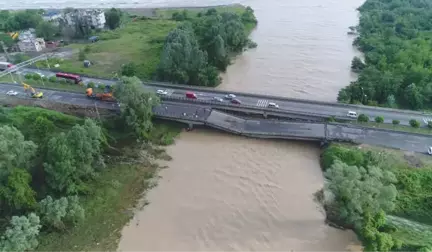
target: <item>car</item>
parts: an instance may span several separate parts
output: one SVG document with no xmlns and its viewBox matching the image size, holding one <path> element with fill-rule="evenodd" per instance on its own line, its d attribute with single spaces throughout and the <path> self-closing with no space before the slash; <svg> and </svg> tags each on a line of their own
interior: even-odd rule
<svg viewBox="0 0 432 252">
<path fill-rule="evenodd" d="M 219 97 L 213 97 L 213 100 L 219 102 L 223 102 L 223 99 Z"/>
<path fill-rule="evenodd" d="M 353 111 L 348 111 L 347 116 L 347 117 L 356 118 L 357 118 L 357 113 Z"/>
<path fill-rule="evenodd" d="M 279 105 L 273 102 L 271 102 L 268 104 L 268 108 L 279 108 Z"/>
<path fill-rule="evenodd" d="M 237 99 L 232 99 L 231 102 L 233 104 L 241 104 L 241 101 Z"/>
<path fill-rule="evenodd" d="M 429 146 L 427 152 L 429 155 L 432 155 L 432 146 Z"/>
<path fill-rule="evenodd" d="M 186 97 L 192 99 L 197 99 L 197 95 L 195 93 L 191 92 L 186 92 Z"/>
<path fill-rule="evenodd" d="M 163 90 L 157 90 L 156 94 L 157 93 L 159 95 L 166 95 L 169 93 L 167 91 Z"/>
<path fill-rule="evenodd" d="M 229 99 L 234 99 L 237 97 L 233 94 L 228 94 L 224 96 L 226 97 L 224 98 Z"/>
<path fill-rule="evenodd" d="M 6 94 L 10 96 L 15 96 L 19 93 L 18 92 L 11 90 L 6 93 Z"/>
</svg>

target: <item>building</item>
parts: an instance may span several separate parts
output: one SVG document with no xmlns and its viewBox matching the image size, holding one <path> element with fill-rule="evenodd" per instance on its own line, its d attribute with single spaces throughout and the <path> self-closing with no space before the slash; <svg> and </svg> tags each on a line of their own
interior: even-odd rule
<svg viewBox="0 0 432 252">
<path fill-rule="evenodd" d="M 18 38 L 19 42 L 17 44 L 21 52 L 37 52 L 41 51 L 46 48 L 45 42 L 43 38 L 37 38 L 35 34 L 35 30 L 34 29 L 30 29 L 25 31 L 20 32 Z"/>
<path fill-rule="evenodd" d="M 70 26 L 74 26 L 75 24 L 75 20 L 80 19 L 78 20 L 83 20 L 87 23 L 93 28 L 97 28 L 100 29 L 104 28 L 106 22 L 105 17 L 104 11 L 95 9 L 83 10 L 78 9 L 74 9 L 73 11 L 68 12 L 64 14 L 64 18 L 63 18 L 66 24 Z"/>
<path fill-rule="evenodd" d="M 60 24 L 59 23 L 59 21 L 62 17 L 62 15 L 60 11 L 56 10 L 48 10 L 50 11 L 46 11 L 43 15 L 43 20 L 46 21 L 51 22 L 56 25 Z"/>
</svg>

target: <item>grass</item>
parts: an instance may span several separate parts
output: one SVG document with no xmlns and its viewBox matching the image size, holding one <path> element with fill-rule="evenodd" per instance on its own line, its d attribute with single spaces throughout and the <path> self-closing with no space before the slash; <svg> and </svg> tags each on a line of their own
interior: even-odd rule
<svg viewBox="0 0 432 252">
<path fill-rule="evenodd" d="M 156 9 L 155 11 L 156 17 L 163 19 L 171 19 L 173 13 L 178 12 L 182 12 L 180 11 L 186 10 L 193 16 L 197 16 L 198 13 L 209 9 L 212 8 L 216 9 L 219 12 L 232 12 L 241 15 L 244 11 L 246 7 L 242 5 L 238 4 L 235 4 L 231 5 L 227 5 L 211 7 L 194 7 L 176 8 Z"/>
<path fill-rule="evenodd" d="M 102 173 L 95 183 L 91 183 L 91 189 L 92 195 L 83 198 L 83 207 L 85 208 L 86 218 L 82 223 L 64 233 L 56 233 L 42 234 L 39 238 L 39 244 L 38 251 L 116 251 L 122 228 L 132 218 L 133 214 L 132 208 L 141 197 L 143 192 L 152 186 L 150 180 L 158 169 L 154 166 L 145 167 L 133 165 L 117 165 L 108 167 L 106 171 Z"/>
<path fill-rule="evenodd" d="M 85 68 L 82 61 L 78 60 L 78 55 L 74 55 L 72 59 L 58 60 L 60 59 L 51 59 L 50 65 L 59 64 L 59 68 L 63 71 L 94 76 L 111 78 L 116 76 L 122 65 L 131 62 L 136 63 L 139 68 L 139 72 L 138 77 L 142 79 L 150 79 L 160 61 L 160 56 L 165 38 L 169 31 L 173 29 L 177 23 L 169 20 L 135 20 L 137 21 L 127 23 L 125 26 L 114 31 L 103 32 L 95 35 L 99 35 L 101 40 L 92 44 L 74 44 L 67 46 L 76 49 L 87 50 L 86 59 L 90 60 L 93 65 L 88 68 Z M 37 62 L 38 67 L 46 67 L 46 62 Z"/>
<path fill-rule="evenodd" d="M 40 88 L 53 88 L 61 90 L 74 91 L 84 92 L 85 88 L 85 86 L 74 84 L 53 83 L 48 81 L 36 80 L 30 79 L 26 79 L 19 75 L 12 74 L 12 77 L 11 75 L 7 75 L 0 78 L 0 82 L 13 83 L 21 83 L 23 82 L 30 85 L 35 88 L 39 87 Z"/>
<path fill-rule="evenodd" d="M 393 216 L 388 216 L 388 222 L 398 228 L 395 232 L 391 235 L 400 240 L 404 243 L 413 246 L 432 246 L 432 226 L 401 218 Z"/>
</svg>

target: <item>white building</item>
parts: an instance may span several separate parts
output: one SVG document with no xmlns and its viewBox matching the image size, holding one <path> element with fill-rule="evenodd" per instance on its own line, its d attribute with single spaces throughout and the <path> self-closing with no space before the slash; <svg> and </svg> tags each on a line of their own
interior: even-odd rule
<svg viewBox="0 0 432 252">
<path fill-rule="evenodd" d="M 105 17 L 104 11 L 102 10 L 93 9 L 87 10 L 74 9 L 73 11 L 64 14 L 64 19 L 67 25 L 71 26 L 75 25 L 75 20 L 77 19 L 86 20 L 91 27 L 100 29 L 104 28 L 106 22 Z"/>
<path fill-rule="evenodd" d="M 18 39 L 19 41 L 17 44 L 21 52 L 34 52 L 34 51 L 38 52 L 42 50 L 46 47 L 45 42 L 43 38 L 36 38 L 35 31 L 34 29 L 30 29 L 25 31 L 20 32 Z"/>
</svg>

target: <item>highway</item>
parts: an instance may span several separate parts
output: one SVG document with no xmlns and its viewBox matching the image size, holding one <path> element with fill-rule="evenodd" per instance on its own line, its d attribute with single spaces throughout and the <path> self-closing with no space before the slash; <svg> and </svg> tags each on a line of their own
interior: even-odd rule
<svg viewBox="0 0 432 252">
<path fill-rule="evenodd" d="M 191 126 L 196 125 L 204 125 L 236 134 L 252 137 L 261 138 L 288 139 L 319 141 L 348 141 L 358 143 L 363 143 L 405 150 L 425 153 L 428 147 L 432 142 L 432 136 L 416 134 L 379 129 L 368 128 L 338 124 L 326 123 L 304 123 L 264 119 L 246 119 L 215 110 L 210 106 L 203 106 L 199 104 L 193 104 L 169 102 L 164 102 L 153 109 L 156 117 L 183 122 Z M 44 98 L 41 99 L 31 98 L 24 92 L 23 88 L 12 84 L 0 84 L 0 102 L 7 104 L 5 97 L 10 99 L 32 101 L 34 105 L 40 105 L 45 102 L 57 103 L 73 105 L 81 107 L 96 107 L 99 109 L 107 109 L 113 111 L 118 111 L 120 107 L 116 102 L 105 102 L 97 101 L 87 98 L 84 94 L 69 92 L 38 89 L 44 93 Z M 9 90 L 13 90 L 17 92 L 17 96 L 7 96 L 6 94 Z"/>
<path fill-rule="evenodd" d="M 409 125 L 409 120 L 414 119 L 419 121 L 424 128 L 428 121 L 432 120 L 432 114 L 423 113 L 414 111 L 404 110 L 395 110 L 383 108 L 355 105 L 310 101 L 280 97 L 275 97 L 252 94 L 238 93 L 234 93 L 243 105 L 253 106 L 257 108 L 266 108 L 269 103 L 273 102 L 279 105 L 279 110 L 289 110 L 307 114 L 312 113 L 319 114 L 328 117 L 333 116 L 344 117 L 349 120 L 347 116 L 348 111 L 354 111 L 358 114 L 366 114 L 372 120 L 378 116 L 383 116 L 385 123 L 392 123 L 393 120 L 399 120 L 401 125 Z M 151 83 L 150 85 L 145 85 L 145 87 L 153 91 L 161 89 L 167 91 L 167 96 L 184 98 L 187 91 L 193 91 L 199 100 L 212 101 L 215 97 L 222 98 L 230 91 L 221 91 L 217 90 L 176 85 L 171 85 Z M 93 78 L 89 78 L 83 77 L 84 83 L 93 82 L 97 84 L 106 84 L 115 85 L 115 81 Z M 25 68 L 17 73 L 24 74 L 28 72 L 38 72 L 43 74 L 48 77 L 56 74 L 50 71 Z M 221 103 L 230 103 L 229 99 L 224 99 Z"/>
</svg>

